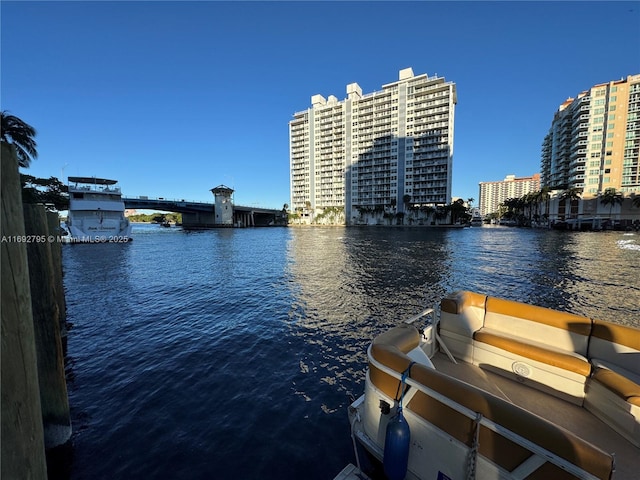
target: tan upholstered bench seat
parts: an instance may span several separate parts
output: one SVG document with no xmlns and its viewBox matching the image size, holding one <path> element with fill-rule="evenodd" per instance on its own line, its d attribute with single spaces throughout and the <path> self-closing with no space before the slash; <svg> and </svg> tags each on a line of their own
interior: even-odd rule
<svg viewBox="0 0 640 480">
<path fill-rule="evenodd" d="M 588 377 L 591 372 L 591 365 L 588 360 L 581 356 L 572 352 L 566 352 L 537 344 L 529 340 L 505 335 L 484 328 L 474 333 L 473 337 L 475 341 L 484 343 L 533 360 L 570 371 Z"/>
<path fill-rule="evenodd" d="M 459 380 L 420 364 L 414 364 L 409 372 L 411 379 L 451 399 L 460 405 L 476 412 L 560 457 L 571 462 L 600 479 L 610 479 L 614 461 L 609 454 L 563 429 L 511 403 Z M 473 437 L 473 420 L 419 390 L 408 402 L 406 409 L 470 447 Z M 412 363 L 406 353 L 419 344 L 419 332 L 411 325 L 400 325 L 378 336 L 372 344 L 371 354 L 375 360 L 398 373 L 404 372 Z M 511 471 L 532 455 L 529 450 L 482 426 L 480 432 L 479 453 L 501 467 Z M 369 363 L 369 377 L 372 384 L 389 397 L 398 398 L 401 382 Z M 575 478 L 548 462 L 528 478 Z"/>
<path fill-rule="evenodd" d="M 631 380 L 620 374 L 611 370 L 604 368 L 596 368 L 592 376 L 592 380 L 597 381 L 608 389 L 627 402 L 634 405 L 640 406 L 640 386 Z"/>
</svg>

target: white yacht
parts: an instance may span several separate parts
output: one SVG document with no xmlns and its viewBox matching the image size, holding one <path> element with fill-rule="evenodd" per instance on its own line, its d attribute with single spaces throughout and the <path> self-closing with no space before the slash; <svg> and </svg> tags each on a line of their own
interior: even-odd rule
<svg viewBox="0 0 640 480">
<path fill-rule="evenodd" d="M 66 224 L 69 234 L 70 243 L 118 242 L 123 244 L 131 240 L 131 224 L 124 214 L 125 208 L 120 188 L 115 186 L 118 181 L 114 180 L 92 177 L 68 177 L 69 203 L 69 212 Z"/>
</svg>

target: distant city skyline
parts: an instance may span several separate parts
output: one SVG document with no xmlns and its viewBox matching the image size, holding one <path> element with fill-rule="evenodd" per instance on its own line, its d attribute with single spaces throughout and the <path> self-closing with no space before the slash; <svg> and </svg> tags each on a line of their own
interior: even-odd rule
<svg viewBox="0 0 640 480">
<path fill-rule="evenodd" d="M 344 86 L 356 81 L 365 92 L 377 91 L 402 68 L 446 78 L 457 85 L 452 197 L 477 199 L 479 182 L 500 179 L 511 173 L 521 178 L 540 171 L 541 149 L 555 111 L 564 100 L 596 84 L 638 73 L 640 10 L 623 2 L 20 2 L 1 2 L 2 51 L 0 88 L 2 107 L 36 128 L 39 156 L 25 172 L 40 177 L 94 176 L 118 179 L 126 197 L 141 195 L 212 202 L 211 188 L 222 183 L 235 189 L 235 203 L 277 208 L 289 202 L 289 149 L 288 124 L 294 113 L 309 104 L 313 93 L 345 99 Z"/>
</svg>

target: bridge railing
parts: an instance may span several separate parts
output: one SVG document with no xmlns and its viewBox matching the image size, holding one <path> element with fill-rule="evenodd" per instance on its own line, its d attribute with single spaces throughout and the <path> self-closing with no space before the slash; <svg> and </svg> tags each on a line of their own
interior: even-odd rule
<svg viewBox="0 0 640 480">
<path fill-rule="evenodd" d="M 191 200 L 181 199 L 174 199 L 162 197 L 140 196 L 127 196 L 122 198 L 124 202 L 125 201 L 154 201 L 170 203 L 185 203 L 194 204 L 213 205 L 213 202 L 208 202 Z"/>
<path fill-rule="evenodd" d="M 181 199 L 174 199 L 162 197 L 141 196 L 127 196 L 122 198 L 123 201 L 138 201 L 143 202 L 147 201 L 154 202 L 162 202 L 175 204 L 179 204 L 183 203 L 187 204 L 206 205 L 214 205 L 214 202 L 208 202 L 191 200 Z M 244 205 L 233 202 L 232 204 L 235 208 L 239 208 L 249 210 L 253 209 L 260 210 L 268 210 L 281 211 L 283 208 L 273 208 L 275 207 L 256 204 Z"/>
</svg>

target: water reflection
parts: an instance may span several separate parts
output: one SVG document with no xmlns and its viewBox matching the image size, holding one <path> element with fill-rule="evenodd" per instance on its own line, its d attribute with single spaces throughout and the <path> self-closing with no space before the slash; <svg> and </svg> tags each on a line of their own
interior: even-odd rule
<svg viewBox="0 0 640 480">
<path fill-rule="evenodd" d="M 297 299 L 291 314 L 307 327 L 345 336 L 367 335 L 414 314 L 422 308 L 433 305 L 448 291 L 468 289 L 506 298 L 629 324 L 638 322 L 640 303 L 639 279 L 640 251 L 629 247 L 640 236 L 629 233 L 621 240 L 621 233 L 584 232 L 576 233 L 505 228 L 447 229 L 394 229 L 366 228 L 293 229 L 288 243 L 289 271 L 296 290 L 293 294 Z"/>
</svg>

